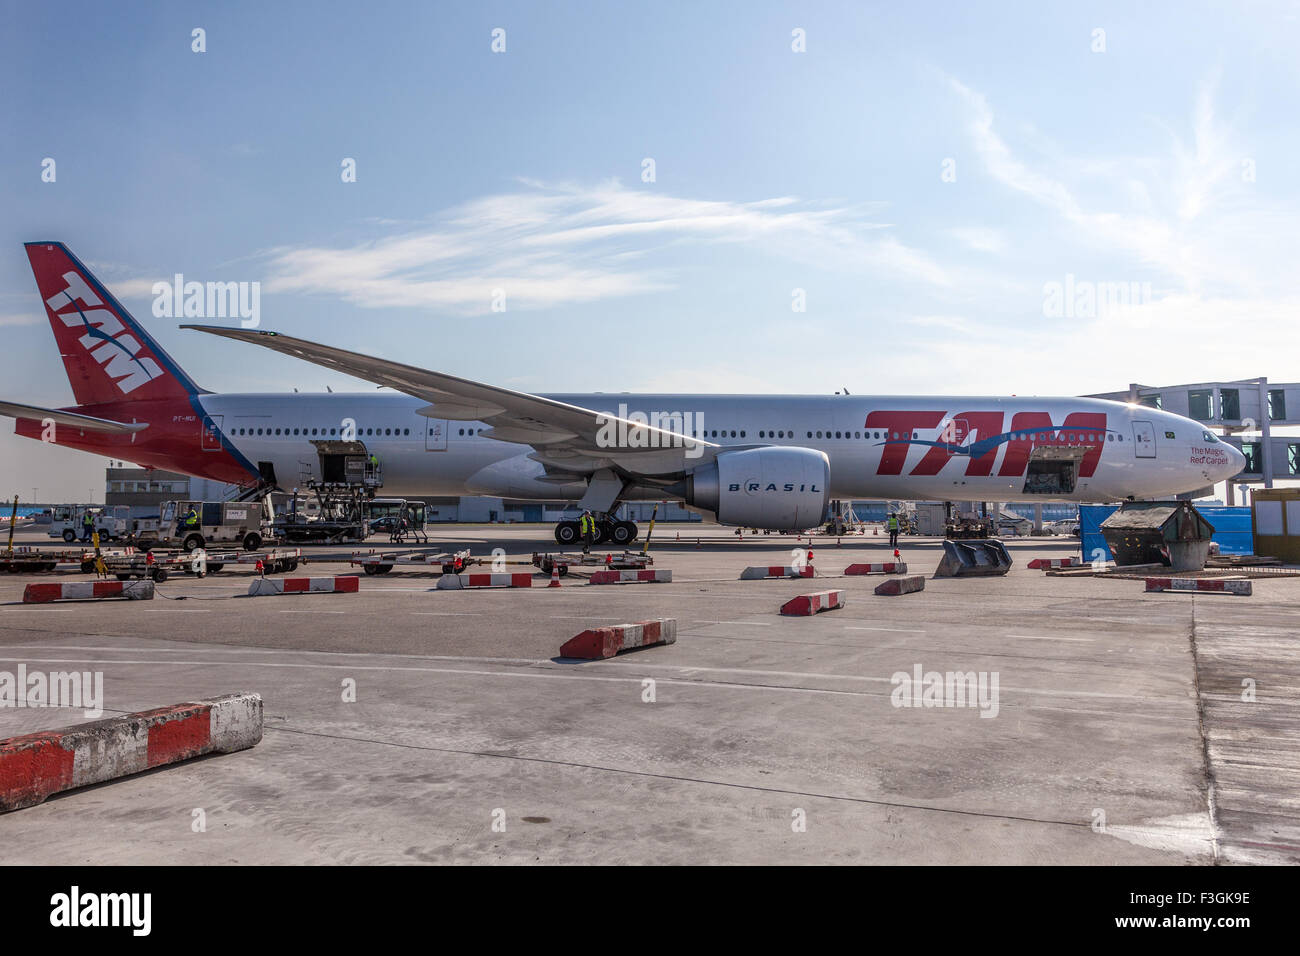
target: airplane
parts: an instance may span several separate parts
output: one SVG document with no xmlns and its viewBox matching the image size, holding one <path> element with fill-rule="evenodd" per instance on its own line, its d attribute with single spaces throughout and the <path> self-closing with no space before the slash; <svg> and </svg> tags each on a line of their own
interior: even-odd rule
<svg viewBox="0 0 1300 956">
<path fill-rule="evenodd" d="M 0 401 L 0 413 L 16 419 L 16 434 L 139 464 L 253 488 L 284 488 L 317 459 L 323 443 L 343 441 L 382 462 L 383 494 L 413 497 L 479 495 L 524 500 L 575 501 L 598 518 L 598 539 L 625 546 L 637 537 L 637 525 L 614 517 L 621 501 L 677 499 L 722 524 L 798 531 L 821 524 L 831 500 L 872 499 L 1025 502 L 1106 502 L 1171 496 L 1204 488 L 1238 475 L 1246 463 L 1241 453 L 1195 421 L 1146 406 L 1078 397 L 650 394 L 529 394 L 264 330 L 205 325 L 182 327 L 271 349 L 387 388 L 373 393 L 219 394 L 200 388 L 61 241 L 24 244 L 77 404 L 53 409 Z M 558 544 L 577 541 L 578 522 L 562 520 L 554 530 Z"/>
</svg>

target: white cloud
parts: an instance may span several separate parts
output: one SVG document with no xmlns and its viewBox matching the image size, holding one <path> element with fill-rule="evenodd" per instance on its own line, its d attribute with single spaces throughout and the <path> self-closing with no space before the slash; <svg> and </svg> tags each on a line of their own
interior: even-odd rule
<svg viewBox="0 0 1300 956">
<path fill-rule="evenodd" d="M 882 275 L 943 288 L 951 283 L 948 274 L 925 253 L 906 245 L 871 217 L 877 206 L 817 205 L 786 196 L 745 202 L 688 199 L 610 182 L 593 186 L 525 184 L 522 190 L 473 200 L 437 215 L 429 224 L 390 237 L 339 247 L 278 248 L 270 251 L 265 292 L 333 295 L 362 307 L 427 307 L 473 312 L 489 312 L 495 289 L 505 290 L 509 309 L 588 302 L 676 288 L 679 273 L 654 255 L 681 244 L 751 244 L 764 251 L 815 267 Z"/>
<path fill-rule="evenodd" d="M 990 253 L 1001 254 L 1006 251 L 1006 239 L 999 230 L 985 227 L 956 227 L 948 230 L 949 235 L 975 251 Z"/>
<path fill-rule="evenodd" d="M 32 314 L 11 314 L 9 315 L 0 315 L 0 327 L 9 327 L 28 326 L 40 324 L 44 320 L 43 316 Z"/>
<path fill-rule="evenodd" d="M 957 371 L 949 385 L 962 389 L 986 376 L 966 374 L 962 369 L 1009 369 L 1002 381 L 1057 394 L 1121 388 L 1132 380 L 1158 384 L 1280 374 L 1276 363 L 1289 360 L 1300 345 L 1295 317 L 1300 299 L 1294 292 L 1291 244 L 1278 240 L 1293 230 L 1294 212 L 1273 197 L 1262 196 L 1242 173 L 1242 161 L 1250 152 L 1215 108 L 1216 78 L 1203 81 L 1191 106 L 1187 137 L 1165 124 L 1170 149 L 1154 155 L 1086 157 L 1042 142 L 1018 152 L 1000 132 L 987 98 L 952 78 L 947 81 L 969 108 L 968 131 L 985 171 L 994 181 L 1049 211 L 1047 234 L 1054 230 L 1078 261 L 1079 278 L 1095 282 L 1150 282 L 1152 300 L 1090 319 L 1024 322 L 999 342 L 975 336 L 940 344 L 924 354 Z M 950 231 L 975 247 L 976 236 Z M 1042 278 L 1060 282 L 1062 275 Z"/>
</svg>

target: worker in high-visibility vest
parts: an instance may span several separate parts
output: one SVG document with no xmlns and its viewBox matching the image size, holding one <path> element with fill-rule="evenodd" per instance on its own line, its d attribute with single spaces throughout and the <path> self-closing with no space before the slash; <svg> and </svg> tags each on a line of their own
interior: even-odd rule
<svg viewBox="0 0 1300 956">
<path fill-rule="evenodd" d="M 584 512 L 579 522 L 580 535 L 583 541 L 583 553 L 589 553 L 590 545 L 594 542 L 595 530 L 596 527 L 594 518 L 589 510 Z"/>
<path fill-rule="evenodd" d="M 83 515 L 82 524 L 82 538 L 83 542 L 90 542 L 94 531 L 94 517 L 88 509 Z"/>
<path fill-rule="evenodd" d="M 899 531 L 899 520 L 896 513 L 891 513 L 888 518 L 887 523 L 887 529 L 889 533 L 890 541 L 890 547 L 896 547 Z"/>
<path fill-rule="evenodd" d="M 187 514 L 182 517 L 178 526 L 178 534 L 183 534 L 189 531 L 197 529 L 200 523 L 199 516 L 192 505 Z"/>
</svg>

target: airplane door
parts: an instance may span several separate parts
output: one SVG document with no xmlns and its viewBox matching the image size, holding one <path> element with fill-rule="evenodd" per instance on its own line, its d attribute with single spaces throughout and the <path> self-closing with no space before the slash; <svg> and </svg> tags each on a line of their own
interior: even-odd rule
<svg viewBox="0 0 1300 956">
<path fill-rule="evenodd" d="M 426 451 L 445 451 L 447 447 L 447 424 L 446 420 L 426 419 L 425 433 L 426 439 Z"/>
<path fill-rule="evenodd" d="M 1141 421 L 1133 421 L 1133 436 L 1135 444 L 1135 457 L 1140 458 L 1157 458 L 1155 430 L 1151 422 Z"/>
<path fill-rule="evenodd" d="M 202 423 L 201 446 L 204 451 L 221 451 L 221 432 L 224 415 L 215 416 L 205 416 Z"/>
</svg>

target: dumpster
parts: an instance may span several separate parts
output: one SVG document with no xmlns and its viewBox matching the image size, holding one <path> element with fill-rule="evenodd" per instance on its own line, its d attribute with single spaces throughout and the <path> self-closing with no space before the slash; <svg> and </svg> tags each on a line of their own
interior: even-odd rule
<svg viewBox="0 0 1300 956">
<path fill-rule="evenodd" d="M 1127 502 L 1101 524 L 1100 529 L 1118 567 L 1145 564 L 1163 564 L 1177 571 L 1203 570 L 1208 556 L 1214 528 L 1188 501 Z"/>
</svg>

